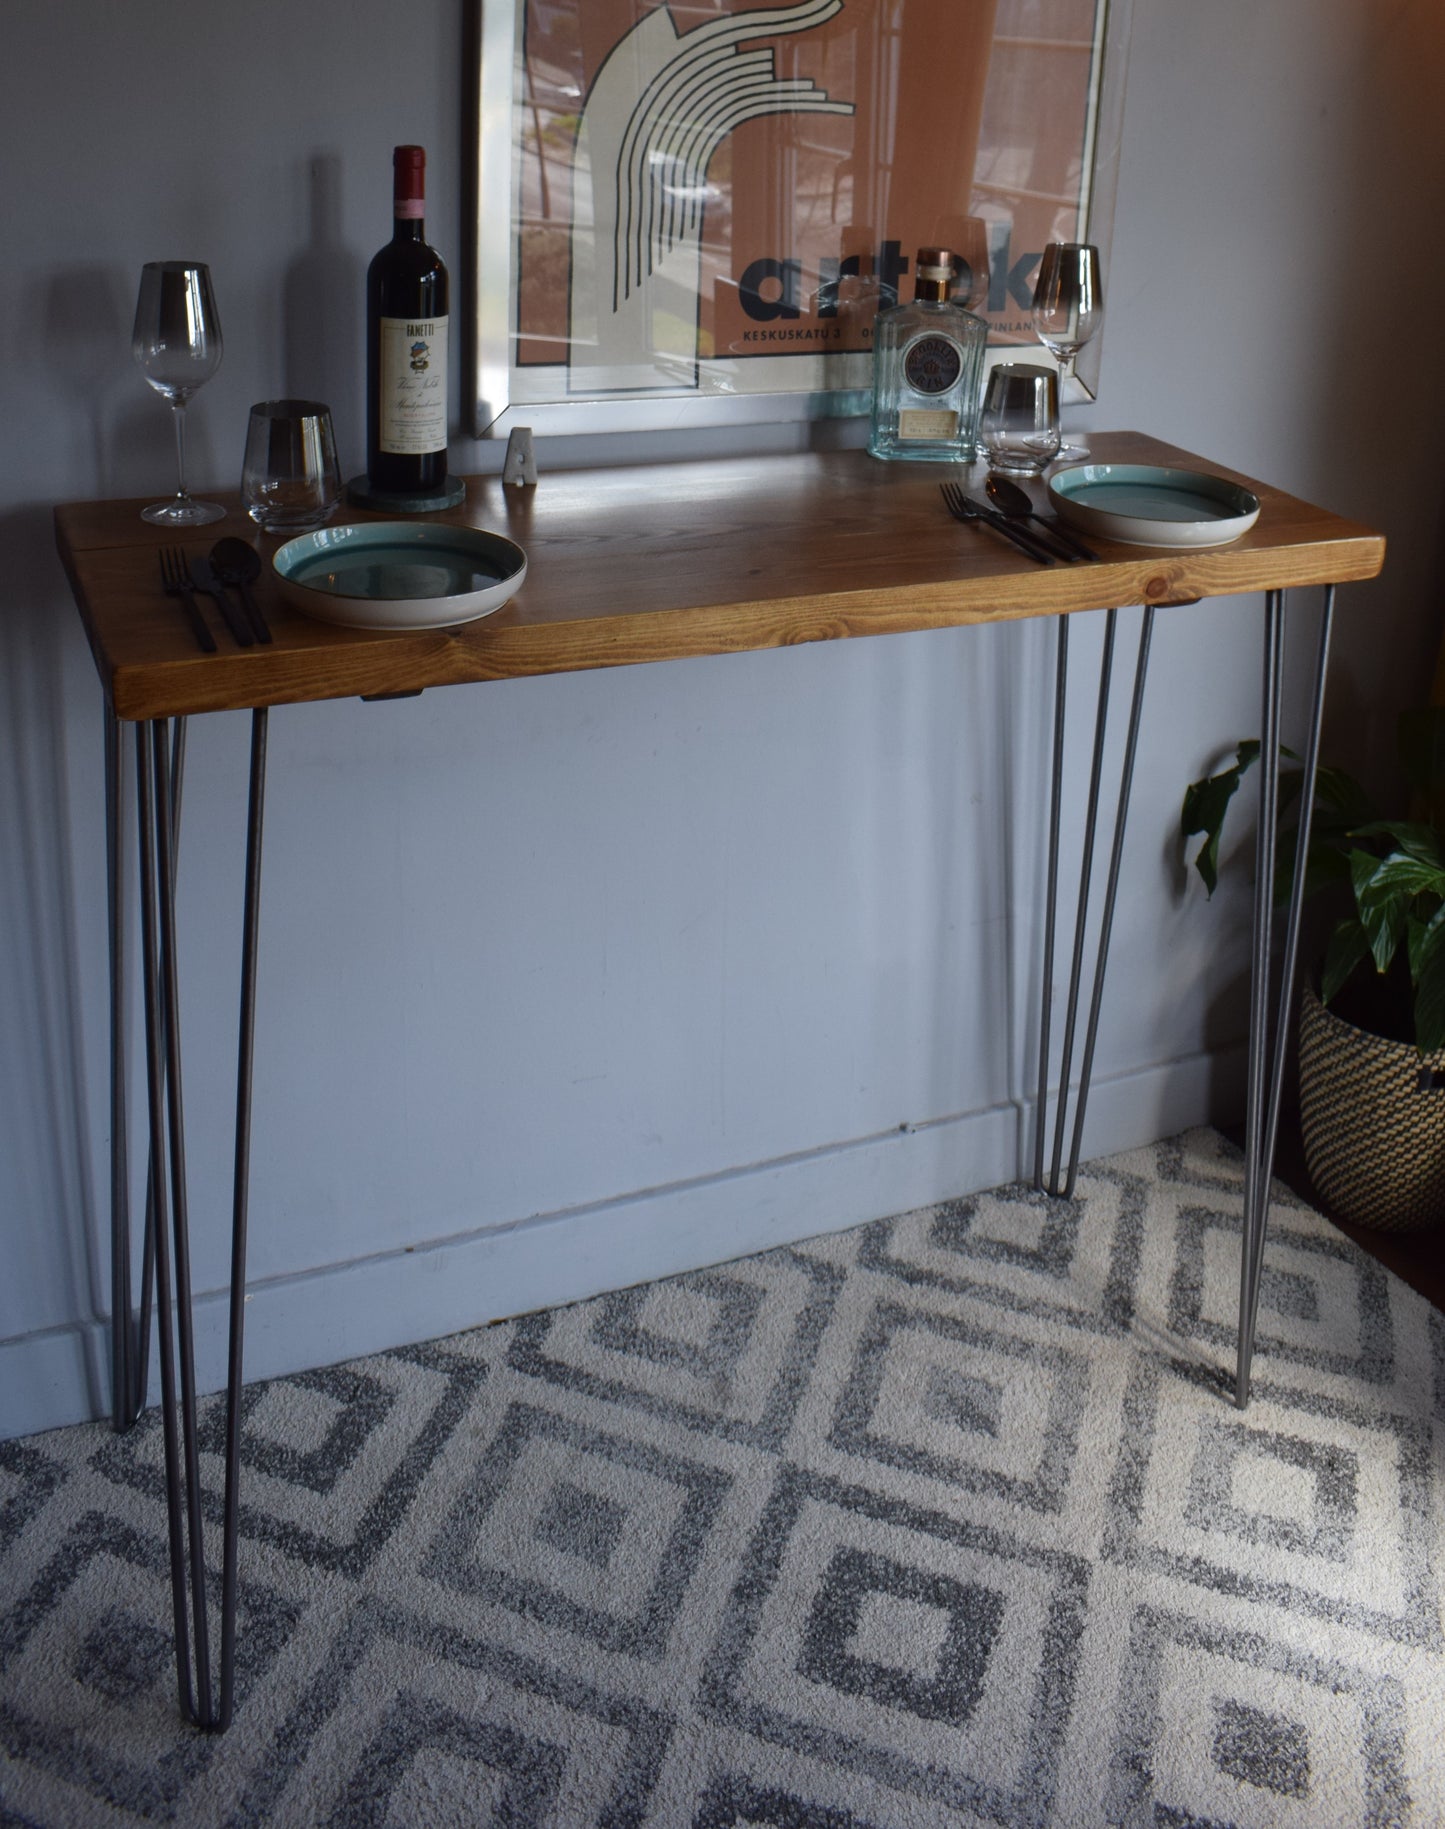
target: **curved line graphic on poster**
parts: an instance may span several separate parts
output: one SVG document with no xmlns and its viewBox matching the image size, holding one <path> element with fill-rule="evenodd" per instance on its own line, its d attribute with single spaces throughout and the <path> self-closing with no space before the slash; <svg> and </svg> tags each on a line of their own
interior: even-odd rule
<svg viewBox="0 0 1445 1829">
<path fill-rule="evenodd" d="M 703 143 L 713 137 L 712 124 L 726 98 L 746 87 L 761 93 L 773 82 L 771 53 L 759 51 L 737 55 L 722 83 L 716 83 L 707 68 L 697 72 L 679 94 L 650 151 L 652 218 L 655 223 L 657 194 L 661 192 L 662 224 L 644 231 L 649 242 L 659 239 L 668 247 L 678 233 L 677 216 L 688 191 L 689 153 L 701 135 Z"/>
<path fill-rule="evenodd" d="M 842 10 L 843 0 L 803 0 L 796 6 L 755 11 L 721 18 L 680 37 L 666 7 L 654 12 L 614 47 L 608 65 L 622 52 L 624 62 L 631 58 L 635 87 L 617 163 L 618 222 L 633 223 L 633 207 L 645 183 L 652 124 L 671 113 L 680 87 L 701 62 L 706 74 L 739 57 L 738 45 L 760 37 L 794 34 L 817 28 Z M 620 246 L 614 265 L 623 276 L 624 294 L 633 275 L 640 285 L 643 274 L 641 258 L 630 264 Z M 827 112 L 852 113 L 850 104 L 828 105 L 822 97 Z M 775 75 L 772 52 L 752 54 L 764 59 L 769 73 Z M 600 85 L 595 84 L 584 110 L 583 121 Z M 628 232 L 633 252 L 638 252 L 638 235 Z"/>
<path fill-rule="evenodd" d="M 811 31 L 843 11 L 844 0 L 801 0 L 801 4 L 734 14 L 680 35 L 666 6 L 649 13 L 612 48 L 598 72 L 583 107 L 574 156 L 569 313 L 569 368 L 586 369 L 586 392 L 679 387 L 679 364 L 690 366 L 695 387 L 704 193 L 709 163 L 730 133 L 747 120 L 775 114 L 853 114 L 853 103 L 835 101 L 809 78 L 778 78 L 774 50 L 742 48 L 752 39 Z M 653 329 L 690 298 L 694 317 L 691 352 L 659 353 Z"/>
<path fill-rule="evenodd" d="M 736 124 L 753 113 L 780 113 L 785 104 L 772 75 L 743 73 L 731 73 L 710 88 L 691 119 L 663 122 L 650 150 L 645 178 L 646 205 L 637 247 L 644 279 L 689 230 L 667 222 L 673 200 L 696 195 L 705 188 L 707 166 L 717 148 Z"/>
<path fill-rule="evenodd" d="M 649 262 L 670 252 L 676 240 L 687 234 L 700 234 L 708 164 L 716 148 L 738 124 L 760 112 L 839 112 L 838 105 L 815 106 L 810 99 L 811 83 L 803 79 L 784 82 L 770 77 L 729 82 L 711 95 L 706 111 L 691 120 L 679 123 L 683 138 L 675 150 L 663 146 L 654 170 L 653 194 L 662 188 L 668 204 L 662 228 L 649 233 Z M 675 221 L 675 209 L 680 206 L 683 218 L 680 228 Z M 754 105 L 760 96 L 766 105 L 760 110 Z"/>
</svg>

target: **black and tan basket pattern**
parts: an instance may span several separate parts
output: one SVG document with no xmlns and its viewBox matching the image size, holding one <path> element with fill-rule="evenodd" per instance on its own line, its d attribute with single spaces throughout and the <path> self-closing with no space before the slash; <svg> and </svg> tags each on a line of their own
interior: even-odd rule
<svg viewBox="0 0 1445 1829">
<path fill-rule="evenodd" d="M 1347 1022 L 1323 1006 L 1312 984 L 1301 986 L 1300 1035 L 1300 1089 L 1302 1133 L 1307 1167 L 1323 1203 L 1342 1219 L 1381 1230 L 1398 1231 L 1445 1223 L 1445 1051 L 1422 1057 L 1412 1045 L 1382 1038 Z"/>
</svg>

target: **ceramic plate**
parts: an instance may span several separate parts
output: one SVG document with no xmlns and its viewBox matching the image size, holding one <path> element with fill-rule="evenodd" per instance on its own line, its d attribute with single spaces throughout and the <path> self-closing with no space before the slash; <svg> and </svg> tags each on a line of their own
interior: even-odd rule
<svg viewBox="0 0 1445 1829">
<path fill-rule="evenodd" d="M 495 532 L 432 523 L 372 522 L 324 528 L 288 541 L 277 550 L 272 560 L 282 598 L 306 616 L 349 627 L 391 630 L 441 628 L 466 623 L 494 612 L 513 597 L 526 577 L 526 555 L 514 542 Z"/>
<path fill-rule="evenodd" d="M 1227 479 L 1202 472 L 1133 464 L 1088 463 L 1061 470 L 1049 479 L 1048 490 L 1060 518 L 1075 526 L 1124 543 L 1161 547 L 1204 548 L 1230 543 L 1254 525 L 1261 507 L 1255 494 Z"/>
</svg>

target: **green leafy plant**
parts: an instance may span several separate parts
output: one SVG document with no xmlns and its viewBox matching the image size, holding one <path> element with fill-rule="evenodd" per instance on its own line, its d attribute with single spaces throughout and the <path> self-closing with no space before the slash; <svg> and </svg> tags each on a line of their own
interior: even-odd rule
<svg viewBox="0 0 1445 1829">
<path fill-rule="evenodd" d="M 1317 770 L 1303 893 L 1336 896 L 1341 910 L 1326 943 L 1319 990 L 1326 1005 L 1371 965 L 1380 979 L 1393 972 L 1408 971 L 1415 1046 L 1423 1054 L 1445 1047 L 1445 708 L 1406 712 L 1399 725 L 1400 753 L 1422 817 L 1404 821 L 1381 818 L 1360 783 L 1345 771 L 1322 764 Z M 1211 896 L 1218 882 L 1222 833 L 1227 811 L 1245 774 L 1260 758 L 1258 741 L 1240 742 L 1232 765 L 1188 786 L 1181 811 L 1181 839 L 1205 835 L 1194 865 Z M 1303 769 L 1281 769 L 1279 859 L 1274 887 L 1275 901 L 1287 902 L 1292 888 Z M 1300 758 L 1283 747 L 1280 755 L 1298 765 Z"/>
</svg>

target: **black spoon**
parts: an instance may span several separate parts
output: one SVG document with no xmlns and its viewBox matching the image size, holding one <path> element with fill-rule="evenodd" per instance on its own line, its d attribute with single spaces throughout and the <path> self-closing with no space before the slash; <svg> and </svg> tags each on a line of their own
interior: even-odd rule
<svg viewBox="0 0 1445 1829">
<path fill-rule="evenodd" d="M 210 558 L 217 577 L 223 582 L 234 587 L 240 595 L 247 617 L 257 641 L 270 644 L 273 637 L 249 586 L 261 573 L 260 555 L 244 540 L 231 535 L 218 541 L 211 551 Z"/>
<path fill-rule="evenodd" d="M 988 498 L 1000 512 L 1012 518 L 1029 521 L 1043 530 L 1042 536 L 1054 543 L 1056 550 L 1062 547 L 1064 555 L 1077 559 L 1097 559 L 1097 554 L 1070 530 L 1055 520 L 1041 515 L 1036 509 L 1031 496 L 1011 480 L 993 472 L 988 475 L 985 487 Z"/>
</svg>

